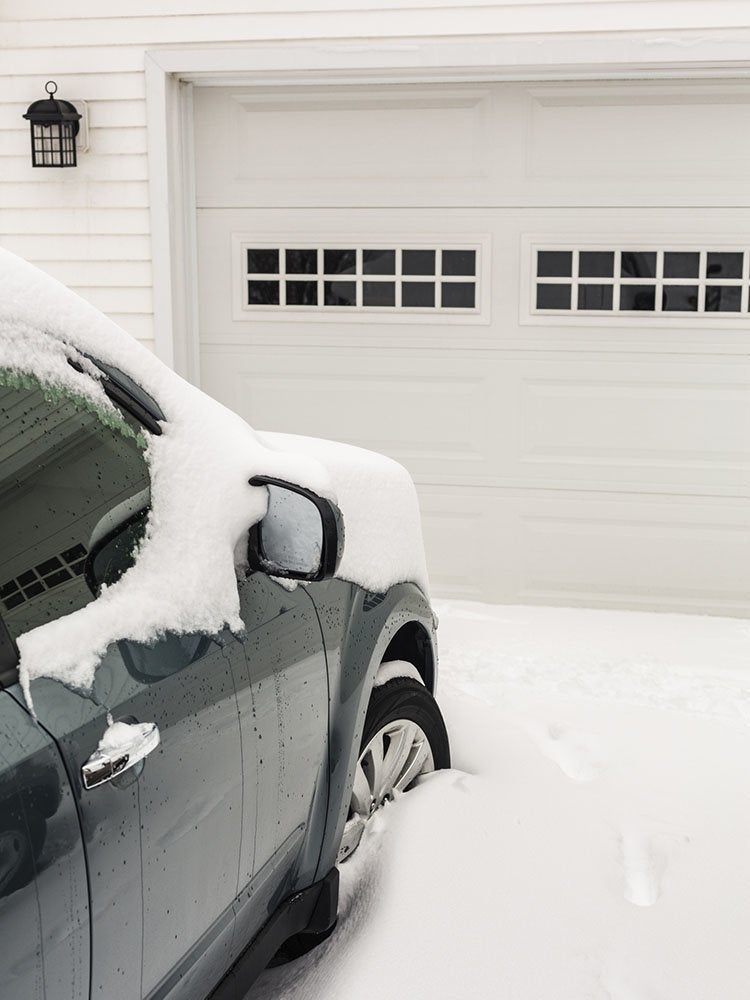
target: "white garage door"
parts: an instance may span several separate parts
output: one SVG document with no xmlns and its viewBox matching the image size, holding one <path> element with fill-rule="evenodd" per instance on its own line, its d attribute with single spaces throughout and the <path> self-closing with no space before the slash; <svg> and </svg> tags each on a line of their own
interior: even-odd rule
<svg viewBox="0 0 750 1000">
<path fill-rule="evenodd" d="M 750 254 L 750 86 L 742 82 L 678 82 L 464 85 L 273 89 L 204 87 L 195 91 L 200 319 L 199 361 L 202 386 L 259 427 L 336 438 L 387 453 L 408 466 L 419 486 L 433 588 L 437 594 L 478 599 L 746 614 L 750 608 L 749 404 L 748 377 Z"/>
</svg>

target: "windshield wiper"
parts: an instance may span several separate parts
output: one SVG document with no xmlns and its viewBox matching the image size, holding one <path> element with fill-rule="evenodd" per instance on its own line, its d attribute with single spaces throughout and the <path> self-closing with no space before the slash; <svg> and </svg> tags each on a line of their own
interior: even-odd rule
<svg viewBox="0 0 750 1000">
<path fill-rule="evenodd" d="M 163 433 L 159 422 L 166 419 L 156 401 L 136 384 L 132 379 L 120 370 L 89 355 L 84 355 L 102 374 L 101 385 L 107 396 L 117 405 L 127 412 L 149 431 L 158 436 Z M 83 373 L 82 365 L 69 358 L 68 363 L 77 371 Z"/>
</svg>

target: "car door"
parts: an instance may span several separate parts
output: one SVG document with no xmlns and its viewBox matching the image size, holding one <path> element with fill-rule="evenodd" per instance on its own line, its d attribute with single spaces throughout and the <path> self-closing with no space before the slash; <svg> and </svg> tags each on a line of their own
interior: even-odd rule
<svg viewBox="0 0 750 1000">
<path fill-rule="evenodd" d="M 99 987 L 107 997 L 136 998 L 158 996 L 175 1000 L 207 993 L 227 967 L 232 940 L 242 818 L 242 765 L 239 728 L 231 659 L 243 655 L 239 642 L 228 633 L 214 637 L 169 635 L 153 645 L 124 642 L 112 644 L 97 669 L 92 697 L 82 696 L 49 679 L 34 684 L 34 706 L 41 723 L 55 736 L 76 782 L 108 725 L 108 714 L 118 721 L 156 723 L 161 743 L 140 765 L 95 788 L 77 787 L 90 875 L 93 921 L 92 996 Z"/>
<path fill-rule="evenodd" d="M 239 953 L 282 900 L 293 891 L 312 883 L 319 856 L 327 805 L 328 779 L 328 685 L 326 659 L 320 626 L 315 608 L 304 586 L 282 586 L 260 571 L 240 580 L 240 610 L 246 628 L 243 663 L 238 666 L 238 693 L 246 777 L 244 826 L 248 829 L 254 824 L 256 832 L 252 853 L 249 840 L 243 843 L 240 874 L 241 888 L 234 953 Z"/>
<path fill-rule="evenodd" d="M 118 656 L 127 671 L 127 690 L 132 692 L 127 711 L 138 721 L 157 723 L 161 744 L 146 760 L 138 781 L 141 827 L 140 845 L 143 886 L 143 996 L 185 1000 L 206 995 L 228 967 L 232 940 L 242 826 L 243 765 L 232 663 L 244 655 L 239 641 L 226 630 L 218 635 L 168 635 L 153 645 L 118 642 Z"/>
<path fill-rule="evenodd" d="M 93 690 L 88 696 L 49 679 L 34 680 L 32 692 L 37 719 L 59 744 L 78 802 L 89 874 L 92 919 L 91 995 L 124 1000 L 192 997 L 223 972 L 232 941 L 242 819 L 242 759 L 232 660 L 245 658 L 239 642 L 228 633 L 214 637 L 165 635 L 157 644 L 111 643 L 97 668 Z M 107 525 L 120 558 L 131 550 L 116 521 L 147 501 L 149 482 L 140 428 L 119 427 L 110 415 L 106 421 L 77 399 L 14 379 L 0 382 L 0 610 L 13 639 L 92 601 L 92 547 L 99 547 L 102 523 Z M 107 728 L 109 719 L 157 724 L 162 744 L 135 767 L 95 788 L 83 788 L 82 772 Z"/>
<path fill-rule="evenodd" d="M 89 923 L 88 890 L 82 838 L 75 802 L 62 761 L 53 741 L 18 702 L 18 685 L 0 693 L 0 941 L 0 996 L 5 1000 L 42 1000 L 45 996 L 57 1000 L 89 1000 Z"/>
</svg>

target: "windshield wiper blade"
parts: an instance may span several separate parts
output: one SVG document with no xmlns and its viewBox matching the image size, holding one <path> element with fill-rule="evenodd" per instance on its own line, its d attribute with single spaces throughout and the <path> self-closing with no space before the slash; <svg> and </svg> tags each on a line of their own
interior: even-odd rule
<svg viewBox="0 0 750 1000">
<path fill-rule="evenodd" d="M 136 384 L 133 380 L 118 369 L 103 362 L 89 355 L 83 355 L 102 372 L 101 384 L 104 391 L 111 400 L 131 415 L 149 431 L 158 436 L 163 433 L 159 422 L 166 419 L 156 401 Z M 68 359 L 68 363 L 77 371 L 84 373 L 82 366 L 73 359 Z"/>
</svg>

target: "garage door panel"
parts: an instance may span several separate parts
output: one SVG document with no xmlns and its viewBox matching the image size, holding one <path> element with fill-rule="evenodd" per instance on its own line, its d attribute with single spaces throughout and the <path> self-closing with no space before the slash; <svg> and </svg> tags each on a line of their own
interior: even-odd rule
<svg viewBox="0 0 750 1000">
<path fill-rule="evenodd" d="M 612 190 L 612 205 L 641 196 L 658 199 L 660 205 L 680 195 L 692 204 L 702 195 L 711 204 L 717 194 L 742 195 L 743 180 L 750 166 L 750 148 L 744 127 L 750 103 L 750 87 L 743 82 L 705 83 L 690 81 L 666 83 L 633 82 L 598 82 L 549 86 L 530 85 L 528 90 L 529 112 L 528 169 L 529 182 L 545 179 L 547 189 L 565 190 L 582 182 L 594 185 L 586 200 Z M 627 185 L 617 193 L 612 185 Z M 724 190 L 715 191 L 717 180 Z"/>
<path fill-rule="evenodd" d="M 324 212 L 315 210 L 203 210 L 198 213 L 199 257 L 199 320 L 202 342 L 217 344 L 275 344 L 324 343 L 390 348 L 492 348 L 500 351 L 533 349 L 560 353 L 603 350 L 631 354 L 747 354 L 748 312 L 688 316 L 636 312 L 629 314 L 531 314 L 534 291 L 534 246 L 555 245 L 565 249 L 609 249 L 620 245 L 715 249 L 734 247 L 749 251 L 750 210 L 664 210 L 635 213 L 620 209 L 586 209 L 468 211 L 330 209 Z M 281 308 L 242 312 L 241 263 L 232 249 L 241 238 L 290 246 L 296 242 L 341 245 L 391 242 L 395 245 L 469 243 L 480 245 L 481 261 L 478 272 L 477 314 L 414 314 L 290 310 Z"/>
<path fill-rule="evenodd" d="M 605 358 L 537 360 L 534 355 L 504 359 L 490 353 L 478 357 L 467 352 L 433 352 L 427 358 L 403 353 L 315 350 L 282 352 L 259 348 L 249 351 L 204 346 L 202 354 L 203 386 L 256 427 L 337 439 L 385 453 L 406 465 L 418 481 L 510 486 L 528 483 L 555 489 L 629 489 L 653 492 L 745 494 L 750 486 L 750 366 L 664 362 L 624 362 Z"/>
<path fill-rule="evenodd" d="M 202 138 L 195 176 L 198 207 L 404 206 L 580 206 L 749 205 L 750 197 L 745 180 L 750 168 L 750 135 L 746 127 L 750 88 L 745 81 L 618 81 L 437 85 L 428 86 L 264 88 L 195 88 L 196 133 Z"/>
<path fill-rule="evenodd" d="M 492 400 L 499 396 L 496 369 L 478 373 L 473 363 L 370 354 L 345 357 L 324 351 L 288 354 L 238 353 L 204 348 L 202 356 L 203 386 L 254 425 L 266 429 L 330 438 L 383 452 L 406 465 L 414 476 L 433 479 L 437 469 L 441 477 L 452 475 L 463 480 L 491 474 L 489 470 L 496 467 L 492 429 L 485 425 L 485 416 L 492 411 Z"/>
<path fill-rule="evenodd" d="M 547 479 L 558 478 L 653 489 L 746 493 L 750 484 L 750 366 L 649 361 L 627 362 L 607 360 L 599 361 L 567 361 L 524 365 L 519 403 L 521 431 L 519 457 L 528 477 Z"/>
<path fill-rule="evenodd" d="M 464 492 L 436 492 L 422 490 L 420 494 L 420 506 L 430 582 L 433 593 L 444 597 L 473 600 L 514 600 L 515 589 L 508 557 L 504 557 L 502 573 L 493 572 L 493 557 L 502 543 L 503 528 L 495 519 L 484 498 Z M 495 584 L 488 591 L 487 582 L 494 577 Z"/>
<path fill-rule="evenodd" d="M 599 497 L 572 493 L 553 495 L 532 491 L 489 492 L 421 486 L 420 498 L 431 582 L 436 594 L 477 600 L 477 581 L 481 581 L 481 597 L 488 601 L 653 609 L 708 613 L 746 615 L 750 613 L 750 515 L 744 503 L 699 498 L 643 498 L 613 494 Z"/>
<path fill-rule="evenodd" d="M 518 600 L 631 607 L 659 607 L 663 609 L 747 612 L 750 608 L 750 522 L 744 509 L 715 501 L 695 507 L 675 499 L 670 504 L 654 506 L 637 499 L 603 502 L 589 498 L 565 504 L 545 501 L 529 502 L 517 515 L 524 556 Z"/>
<path fill-rule="evenodd" d="M 195 118 L 208 146 L 198 161 L 196 176 L 197 203 L 203 208 L 247 204 L 247 186 L 253 186 L 255 205 L 406 204 L 454 201 L 457 186 L 470 204 L 478 183 L 486 188 L 496 167 L 493 154 L 495 144 L 490 115 L 493 92 L 489 87 L 459 85 L 439 87 L 289 88 L 284 92 L 263 89 L 203 88 L 195 91 Z M 304 170 L 305 188 L 300 191 L 299 178 Z M 226 135 L 234 137 L 227 148 Z"/>
</svg>

